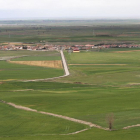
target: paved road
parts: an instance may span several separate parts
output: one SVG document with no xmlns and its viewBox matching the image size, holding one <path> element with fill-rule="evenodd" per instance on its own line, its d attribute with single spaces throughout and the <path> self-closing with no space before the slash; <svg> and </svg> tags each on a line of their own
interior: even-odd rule
<svg viewBox="0 0 140 140">
<path fill-rule="evenodd" d="M 61 56 L 64 69 L 65 73 L 65 77 L 66 76 L 70 75 L 66 61 L 62 50 L 60 50 L 60 52 Z"/>
<path fill-rule="evenodd" d="M 17 58 L 28 56 L 29 55 L 23 55 L 21 56 L 9 56 L 5 57 L 7 56 L 3 57 L 0 57 L 0 59 L 1 61 L 8 60 L 12 59 Z"/>
</svg>

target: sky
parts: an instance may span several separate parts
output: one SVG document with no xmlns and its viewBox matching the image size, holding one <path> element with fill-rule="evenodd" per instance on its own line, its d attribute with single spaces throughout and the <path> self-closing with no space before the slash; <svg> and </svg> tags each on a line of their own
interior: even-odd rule
<svg viewBox="0 0 140 140">
<path fill-rule="evenodd" d="M 140 0 L 0 0 L 0 7 L 1 5 L 0 12 L 0 19 L 140 19 Z"/>
</svg>

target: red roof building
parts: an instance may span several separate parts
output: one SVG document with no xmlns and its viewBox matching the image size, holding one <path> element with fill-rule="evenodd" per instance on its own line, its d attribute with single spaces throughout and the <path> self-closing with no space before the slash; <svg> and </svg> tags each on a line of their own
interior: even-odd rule
<svg viewBox="0 0 140 140">
<path fill-rule="evenodd" d="M 79 48 L 75 48 L 74 47 L 73 52 L 80 52 Z"/>
</svg>

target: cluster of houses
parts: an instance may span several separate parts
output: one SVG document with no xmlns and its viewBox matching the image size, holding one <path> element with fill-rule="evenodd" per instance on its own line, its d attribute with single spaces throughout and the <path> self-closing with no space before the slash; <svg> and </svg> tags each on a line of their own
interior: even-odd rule
<svg viewBox="0 0 140 140">
<path fill-rule="evenodd" d="M 29 45 L 31 44 L 23 45 L 13 45 L 7 44 L 9 45 L 0 45 L 0 50 L 28 50 L 37 51 L 37 50 L 46 51 L 60 50 L 61 49 L 66 50 L 72 52 L 80 52 L 80 50 L 87 50 L 96 49 L 100 48 L 98 49 L 105 48 L 132 48 L 136 47 L 134 48 L 140 47 L 140 45 L 138 44 L 116 44 L 118 45 L 114 44 L 100 44 L 94 45 L 90 44 L 84 45 L 56 45 L 40 44 L 33 44 Z"/>
<path fill-rule="evenodd" d="M 116 44 L 118 45 L 114 44 L 110 44 L 112 45 L 101 45 L 101 47 L 106 48 L 136 48 L 140 47 L 140 44 Z"/>
<path fill-rule="evenodd" d="M 44 45 L 40 44 L 34 45 L 36 44 L 32 45 L 27 44 L 29 45 L 13 45 L 7 44 L 9 45 L 0 45 L 0 50 L 32 50 L 33 51 L 40 50 L 44 51 L 42 50 L 46 51 L 44 50 L 56 50 L 60 49 L 60 46 L 52 45 Z"/>
<path fill-rule="evenodd" d="M 0 45 L 0 50 L 31 50 L 33 51 L 40 50 L 44 51 L 42 50 L 46 51 L 57 50 L 63 49 L 64 50 L 74 50 L 72 51 L 76 50 L 74 51 L 78 50 L 76 51 L 83 50 L 88 50 L 94 47 L 94 45 L 88 45 L 90 44 L 86 45 L 56 45 L 40 44 L 35 44 L 37 45 L 33 44 L 29 45 L 30 44 L 26 45 L 18 45 L 9 44 L 5 45 Z"/>
<path fill-rule="evenodd" d="M 77 45 L 71 46 L 68 50 L 67 48 L 68 51 L 72 50 L 74 52 L 80 52 L 80 50 L 90 50 L 94 49 L 109 48 L 140 48 L 140 44 L 120 44 L 116 45 L 114 44 L 104 45 L 106 44 L 93 45 L 87 44 L 89 45 Z"/>
</svg>

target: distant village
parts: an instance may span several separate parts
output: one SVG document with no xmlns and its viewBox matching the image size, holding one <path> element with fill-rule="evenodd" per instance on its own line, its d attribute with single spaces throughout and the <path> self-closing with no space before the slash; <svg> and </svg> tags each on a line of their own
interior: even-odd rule
<svg viewBox="0 0 140 140">
<path fill-rule="evenodd" d="M 80 52 L 82 50 L 88 50 L 86 51 L 91 50 L 97 49 L 108 48 L 140 48 L 140 44 L 116 44 L 118 45 L 112 44 L 99 44 L 95 45 L 91 44 L 81 45 L 56 45 L 40 44 L 24 44 L 16 45 L 12 43 L 13 44 L 8 43 L 10 44 L 7 44 L 3 45 L 5 44 L 0 45 L 0 50 L 24 50 L 39 51 L 48 51 L 59 50 L 61 49 L 66 50 L 72 52 Z"/>
</svg>

